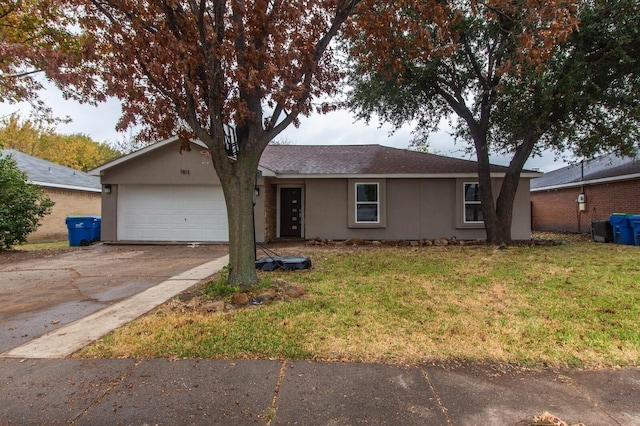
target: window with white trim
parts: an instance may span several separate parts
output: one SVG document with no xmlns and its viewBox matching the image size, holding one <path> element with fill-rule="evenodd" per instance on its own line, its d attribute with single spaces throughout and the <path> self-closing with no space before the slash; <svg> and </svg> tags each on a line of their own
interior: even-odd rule
<svg viewBox="0 0 640 426">
<path fill-rule="evenodd" d="M 355 223 L 380 223 L 380 202 L 379 183 L 356 183 L 355 186 L 356 193 L 355 212 Z"/>
<path fill-rule="evenodd" d="M 464 196 L 463 200 L 464 206 L 464 223 L 483 223 L 483 218 L 480 197 L 480 190 L 479 183 L 475 182 L 471 183 L 465 181 L 464 186 Z"/>
</svg>

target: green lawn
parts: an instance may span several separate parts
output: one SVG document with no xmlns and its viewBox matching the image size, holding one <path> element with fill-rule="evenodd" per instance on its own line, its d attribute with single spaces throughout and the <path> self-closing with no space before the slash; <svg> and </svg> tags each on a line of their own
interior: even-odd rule
<svg viewBox="0 0 640 426">
<path fill-rule="evenodd" d="M 555 246 L 511 247 L 503 250 L 481 246 L 418 247 L 304 247 L 295 253 L 310 255 L 315 267 L 309 271 L 262 273 L 261 277 L 267 284 L 278 279 L 306 287 L 307 294 L 301 298 L 278 301 L 264 306 L 219 313 L 211 313 L 172 308 L 168 304 L 107 336 L 79 353 L 77 357 L 98 357 L 249 358 L 334 360 L 393 363 L 412 363 L 459 361 L 502 362 L 534 367 L 557 366 L 583 367 L 636 365 L 640 358 L 640 248 L 587 242 Z"/>
</svg>

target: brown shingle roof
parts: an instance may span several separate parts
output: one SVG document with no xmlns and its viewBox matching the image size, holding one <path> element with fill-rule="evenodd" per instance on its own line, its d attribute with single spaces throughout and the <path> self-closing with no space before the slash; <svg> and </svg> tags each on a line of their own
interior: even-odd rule
<svg viewBox="0 0 640 426">
<path fill-rule="evenodd" d="M 269 145 L 265 150 L 260 161 L 260 166 L 280 174 L 325 175 L 383 175 L 406 174 L 458 174 L 477 173 L 477 163 L 472 161 L 419 152 L 376 145 L 325 145 L 321 146 L 305 145 Z M 492 166 L 492 172 L 505 172 L 507 167 L 497 166 Z"/>
</svg>

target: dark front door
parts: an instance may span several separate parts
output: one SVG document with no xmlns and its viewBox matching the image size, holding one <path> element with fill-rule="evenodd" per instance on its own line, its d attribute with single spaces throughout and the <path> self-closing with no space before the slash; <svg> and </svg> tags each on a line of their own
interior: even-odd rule
<svg viewBox="0 0 640 426">
<path fill-rule="evenodd" d="M 302 192 L 301 188 L 281 188 L 280 197 L 281 208 L 280 215 L 280 237 L 296 237 L 300 238 L 302 236 L 301 223 L 301 205 L 302 199 L 301 194 Z"/>
</svg>

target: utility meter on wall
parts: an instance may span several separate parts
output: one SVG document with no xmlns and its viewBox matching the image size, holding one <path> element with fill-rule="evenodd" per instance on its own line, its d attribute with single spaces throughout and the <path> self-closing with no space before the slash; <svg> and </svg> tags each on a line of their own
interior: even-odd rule
<svg viewBox="0 0 640 426">
<path fill-rule="evenodd" d="M 582 212 L 586 211 L 586 196 L 584 193 L 580 193 L 582 194 L 579 194 L 577 200 L 578 206 L 578 210 Z"/>
</svg>

